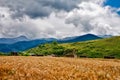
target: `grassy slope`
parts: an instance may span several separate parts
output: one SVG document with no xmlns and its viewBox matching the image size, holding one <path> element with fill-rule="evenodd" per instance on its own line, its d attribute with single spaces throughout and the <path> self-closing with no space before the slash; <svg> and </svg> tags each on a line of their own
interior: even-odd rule
<svg viewBox="0 0 120 80">
<path fill-rule="evenodd" d="M 71 43 L 61 44 L 53 44 L 55 43 L 49 44 L 41 45 L 35 48 L 33 48 L 25 52 L 30 53 L 44 54 L 48 55 L 46 54 L 52 54 L 63 55 L 70 52 L 75 49 L 76 51 L 75 53 L 79 56 L 83 55 L 81 56 L 95 57 L 93 58 L 97 57 L 100 58 L 106 56 L 115 56 L 116 58 L 120 58 L 120 37 L 111 37 L 113 38 L 109 38 L 97 40 L 82 42 Z"/>
</svg>

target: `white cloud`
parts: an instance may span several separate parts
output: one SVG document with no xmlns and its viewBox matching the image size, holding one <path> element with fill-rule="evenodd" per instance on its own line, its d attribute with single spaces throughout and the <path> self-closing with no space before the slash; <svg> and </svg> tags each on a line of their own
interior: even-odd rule
<svg viewBox="0 0 120 80">
<path fill-rule="evenodd" d="M 2 17 L 0 21 L 0 26 L 1 24 L 0 29 L 1 27 L 0 31 L 0 35 L 1 33 L 0 37 L 16 37 L 22 35 L 24 35 L 30 38 L 37 38 L 52 37 L 60 38 L 64 37 L 69 36 L 69 35 L 74 28 L 74 25 L 70 24 L 66 24 L 65 21 L 64 17 L 56 17 L 56 15 L 60 14 L 58 13 L 59 14 L 53 13 L 48 17 L 43 18 L 39 18 L 33 19 L 28 16 L 27 15 L 20 19 L 21 18 L 17 19 L 14 19 L 9 15 L 13 14 L 8 10 L 10 9 L 3 8 L 2 7 L 3 11 L 1 14 L 1 17 L 3 12 L 5 17 Z M 62 13 L 61 16 L 64 16 Z"/>
<path fill-rule="evenodd" d="M 81 2 L 83 3 L 79 4 L 79 8 L 77 9 L 72 10 L 74 11 L 69 12 L 68 16 L 66 20 L 67 23 L 73 23 L 75 26 L 80 28 L 81 30 L 82 31 L 88 33 L 92 33 L 100 35 L 119 35 L 120 31 L 119 32 L 120 28 L 120 22 L 119 24 L 120 19 L 120 16 L 115 12 L 113 8 L 109 6 L 105 6 L 99 5 L 95 3 L 91 2 Z"/>
<path fill-rule="evenodd" d="M 116 12 L 120 10 L 118 9 L 116 9 L 109 6 L 104 6 L 102 5 L 104 1 L 105 0 L 86 0 L 84 1 L 78 0 L 76 1 L 80 1 L 79 5 L 75 2 L 73 0 L 74 5 L 79 6 L 77 7 L 71 7 L 75 9 L 73 9 L 69 10 L 69 12 L 64 9 L 62 9 L 55 11 L 54 9 L 50 9 L 50 11 L 49 16 L 45 17 L 41 17 L 33 18 L 28 14 L 24 14 L 23 17 L 15 18 L 13 18 L 14 13 L 15 14 L 17 15 L 17 13 L 6 6 L 4 7 L 0 7 L 0 37 L 16 37 L 22 35 L 24 35 L 30 38 L 44 38 L 53 37 L 60 38 L 72 36 L 76 36 L 88 33 L 93 33 L 99 35 L 119 35 L 120 33 L 120 25 L 119 20 L 120 22 L 120 17 Z M 48 3 L 44 2 L 43 1 L 44 5 L 48 5 L 50 2 Z M 17 4 L 13 6 L 13 7 L 17 9 Z M 69 2 L 69 1 L 66 1 L 66 5 Z M 30 13 L 34 11 L 33 8 Z M 27 7 L 27 4 L 23 2 L 24 3 Z M 51 4 L 55 1 L 53 0 L 53 2 L 51 2 Z M 23 8 L 26 8 L 24 5 Z M 34 2 L 33 0 L 30 1 Z M 40 8 L 38 11 L 41 10 Z M 39 14 L 39 12 L 36 12 L 37 13 Z M 39 5 L 35 6 L 37 7 Z M 0 5 L 2 4 L 1 2 Z M 50 8 L 52 7 L 47 7 Z M 46 10 L 45 8 L 44 11 Z M 4 0 L 6 1 L 8 0 Z M 29 3 L 28 5 L 30 5 Z M 29 7 L 28 9 L 30 9 Z M 35 10 L 36 11 L 36 7 Z M 19 3 L 19 0 L 18 1 Z M 71 4 L 73 5 L 72 3 Z M 72 2 L 72 0 L 71 1 Z"/>
</svg>

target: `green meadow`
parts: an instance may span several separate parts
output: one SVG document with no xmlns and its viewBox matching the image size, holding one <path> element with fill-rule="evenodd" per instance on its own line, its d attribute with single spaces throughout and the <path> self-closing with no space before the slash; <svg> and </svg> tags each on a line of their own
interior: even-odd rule
<svg viewBox="0 0 120 80">
<path fill-rule="evenodd" d="M 82 42 L 68 43 L 61 43 L 63 44 L 58 43 L 55 41 L 51 43 L 47 43 L 42 45 L 40 45 L 34 48 L 28 50 L 22 53 L 25 53 L 26 55 L 35 54 L 42 55 L 46 55 L 44 56 L 54 54 L 58 56 L 65 56 L 67 54 L 75 54 L 79 57 L 82 56 L 86 56 L 90 58 L 103 58 L 105 56 L 112 56 L 116 58 L 120 58 L 120 37 L 118 36 L 115 37 L 102 39 L 101 39 L 89 41 Z"/>
</svg>

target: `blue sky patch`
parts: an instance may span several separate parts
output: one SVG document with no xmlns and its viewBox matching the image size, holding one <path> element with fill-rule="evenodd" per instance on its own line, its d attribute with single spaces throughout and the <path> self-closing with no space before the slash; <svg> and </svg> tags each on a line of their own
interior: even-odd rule
<svg viewBox="0 0 120 80">
<path fill-rule="evenodd" d="M 120 0 L 107 0 L 105 4 L 106 5 L 108 5 L 112 7 L 119 8 L 120 8 Z M 120 11 L 118 13 L 120 16 Z"/>
<path fill-rule="evenodd" d="M 107 3 L 106 1 L 105 5 L 109 5 L 116 8 L 120 8 L 120 0 L 107 0 Z"/>
</svg>

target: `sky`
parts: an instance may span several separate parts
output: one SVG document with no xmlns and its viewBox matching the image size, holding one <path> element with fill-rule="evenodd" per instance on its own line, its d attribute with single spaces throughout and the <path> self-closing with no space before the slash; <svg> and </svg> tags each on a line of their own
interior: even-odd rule
<svg viewBox="0 0 120 80">
<path fill-rule="evenodd" d="M 74 36 L 78 36 L 86 34 L 105 35 L 114 35 L 112 36 L 120 35 L 120 1 L 118 0 L 0 0 L 0 38 L 8 38 L 17 37 L 23 35 L 31 39 L 44 38 L 61 38 Z"/>
</svg>

